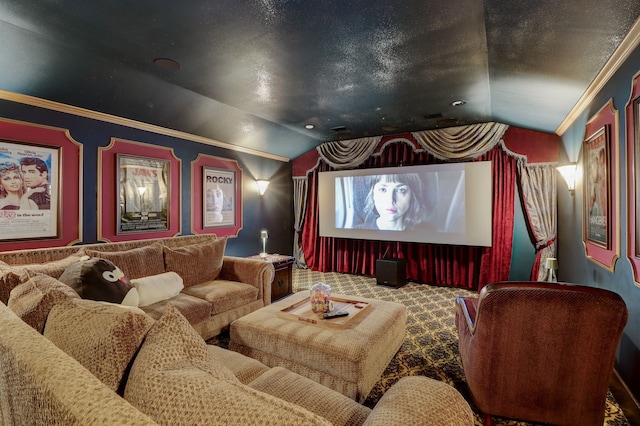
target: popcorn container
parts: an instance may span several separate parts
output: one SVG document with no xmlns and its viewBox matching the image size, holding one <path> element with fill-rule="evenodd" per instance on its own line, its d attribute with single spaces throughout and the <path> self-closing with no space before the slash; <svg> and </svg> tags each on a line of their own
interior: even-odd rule
<svg viewBox="0 0 640 426">
<path fill-rule="evenodd" d="M 320 281 L 310 287 L 310 300 L 312 311 L 316 313 L 325 313 L 331 311 L 331 293 L 330 295 L 331 288 L 330 286 Z"/>
</svg>

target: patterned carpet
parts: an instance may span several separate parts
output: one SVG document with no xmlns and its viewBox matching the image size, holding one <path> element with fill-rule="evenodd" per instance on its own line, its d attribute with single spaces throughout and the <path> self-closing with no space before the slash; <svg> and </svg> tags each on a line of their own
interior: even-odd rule
<svg viewBox="0 0 640 426">
<path fill-rule="evenodd" d="M 331 286 L 332 292 L 392 301 L 404 304 L 408 309 L 407 331 L 405 341 L 400 350 L 391 362 L 366 400 L 365 405 L 372 407 L 389 387 L 401 377 L 411 375 L 421 375 L 443 381 L 457 388 L 465 398 L 470 401 L 458 352 L 458 340 L 454 322 L 455 314 L 454 303 L 455 297 L 476 294 L 467 290 L 439 287 L 422 284 L 409 283 L 399 289 L 376 285 L 375 278 L 336 273 L 325 273 L 293 268 L 293 292 L 308 290 L 310 286 L 320 281 Z M 605 425 L 610 426 L 628 425 L 630 424 L 609 392 L 606 408 Z M 506 419 L 494 418 L 494 425 L 524 426 L 530 424 Z M 481 417 L 476 413 L 475 422 L 478 426 L 482 425 Z"/>
</svg>

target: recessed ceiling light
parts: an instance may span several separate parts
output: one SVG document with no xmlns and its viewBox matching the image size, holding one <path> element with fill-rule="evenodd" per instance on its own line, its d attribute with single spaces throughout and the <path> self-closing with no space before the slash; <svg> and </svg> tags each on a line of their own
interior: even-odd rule
<svg viewBox="0 0 640 426">
<path fill-rule="evenodd" d="M 451 101 L 450 105 L 455 107 L 464 105 L 466 102 L 463 100 L 456 100 L 452 102 Z"/>
<path fill-rule="evenodd" d="M 306 123 L 305 128 L 310 130 L 315 128 L 316 127 L 312 124 L 307 124 Z"/>
<path fill-rule="evenodd" d="M 181 67 L 180 63 L 174 60 L 167 58 L 157 58 L 153 60 L 153 61 L 156 66 L 163 69 L 173 71 L 179 70 Z"/>
</svg>

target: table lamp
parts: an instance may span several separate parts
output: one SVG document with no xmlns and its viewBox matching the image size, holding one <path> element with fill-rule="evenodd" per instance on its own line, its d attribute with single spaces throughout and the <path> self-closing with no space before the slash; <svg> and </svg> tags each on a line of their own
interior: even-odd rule
<svg viewBox="0 0 640 426">
<path fill-rule="evenodd" d="M 558 268 L 558 263 L 556 258 L 547 258 L 545 262 L 545 268 L 549 270 L 547 281 L 552 282 L 557 282 L 556 271 Z"/>
<path fill-rule="evenodd" d="M 260 237 L 262 241 L 262 245 L 263 249 L 261 253 L 260 252 L 260 257 L 267 257 L 268 255 L 266 251 L 266 241 L 268 238 L 268 234 L 266 230 L 262 230 L 260 234 Z"/>
</svg>

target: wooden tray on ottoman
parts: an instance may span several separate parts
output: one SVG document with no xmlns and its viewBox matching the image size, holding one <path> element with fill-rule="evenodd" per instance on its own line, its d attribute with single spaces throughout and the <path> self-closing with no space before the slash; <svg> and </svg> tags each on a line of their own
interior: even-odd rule
<svg viewBox="0 0 640 426">
<path fill-rule="evenodd" d="M 308 297 L 277 312 L 278 317 L 312 323 L 324 327 L 341 329 L 346 327 L 357 317 L 370 307 L 370 303 L 351 299 L 336 297 L 331 298 L 334 308 L 332 312 L 345 311 L 349 313 L 348 316 L 329 319 L 325 320 L 322 313 L 314 313 L 311 308 L 310 298 Z"/>
</svg>

